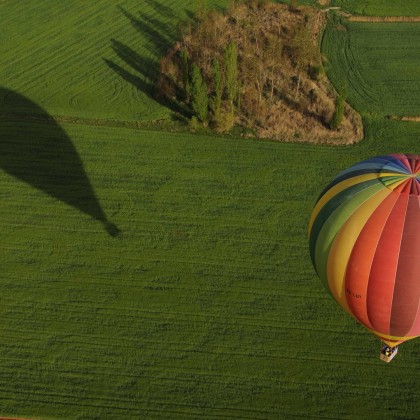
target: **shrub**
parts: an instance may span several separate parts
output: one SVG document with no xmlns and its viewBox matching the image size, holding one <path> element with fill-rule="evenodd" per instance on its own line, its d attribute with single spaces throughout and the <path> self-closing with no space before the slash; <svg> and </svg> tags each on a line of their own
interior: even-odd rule
<svg viewBox="0 0 420 420">
<path fill-rule="evenodd" d="M 344 97 L 341 95 L 339 95 L 336 100 L 335 106 L 335 110 L 330 123 L 330 128 L 335 130 L 338 129 L 341 124 L 343 120 L 344 115 L 345 103 Z"/>
<path fill-rule="evenodd" d="M 207 86 L 202 76 L 201 70 L 196 64 L 192 64 L 192 78 L 191 85 L 192 107 L 195 114 L 200 121 L 206 125 L 208 120 L 208 101 Z"/>
<path fill-rule="evenodd" d="M 310 66 L 309 69 L 308 73 L 312 80 L 319 81 L 321 77 L 323 74 L 323 67 L 319 65 L 315 66 Z"/>
<path fill-rule="evenodd" d="M 196 131 L 198 129 L 199 125 L 198 120 L 196 116 L 192 116 L 190 120 L 189 121 L 189 127 L 191 131 Z"/>
<path fill-rule="evenodd" d="M 222 102 L 222 98 L 224 87 L 222 75 L 219 61 L 216 57 L 212 61 L 212 66 L 214 81 L 214 92 L 215 90 L 213 105 L 214 118 L 217 120 L 219 119 L 221 110 Z"/>
</svg>

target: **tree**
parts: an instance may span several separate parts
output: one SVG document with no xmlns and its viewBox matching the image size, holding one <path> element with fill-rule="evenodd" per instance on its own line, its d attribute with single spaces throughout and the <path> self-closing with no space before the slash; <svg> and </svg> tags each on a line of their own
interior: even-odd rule
<svg viewBox="0 0 420 420">
<path fill-rule="evenodd" d="M 215 57 L 212 61 L 212 67 L 214 80 L 215 92 L 214 105 L 214 109 L 213 109 L 216 122 L 220 119 L 220 115 L 222 103 L 222 98 L 224 87 L 220 64 L 219 60 Z"/>
<path fill-rule="evenodd" d="M 186 102 L 190 102 L 191 89 L 190 80 L 189 61 L 189 57 L 188 52 L 185 48 L 180 51 L 181 64 L 182 80 L 185 98 Z"/>
<path fill-rule="evenodd" d="M 237 44 L 231 41 L 225 50 L 225 57 L 226 79 L 226 92 L 228 100 L 230 104 L 231 109 L 231 113 L 234 114 L 234 101 L 236 97 L 237 93 L 238 66 L 238 57 Z"/>
<path fill-rule="evenodd" d="M 241 107 L 242 95 L 242 82 L 240 79 L 238 82 L 237 92 L 236 101 L 237 108 L 240 112 Z"/>
<path fill-rule="evenodd" d="M 289 5 L 289 10 L 293 12 L 297 11 L 298 10 L 297 7 L 297 0 L 290 0 Z"/>
<path fill-rule="evenodd" d="M 203 124 L 207 124 L 208 118 L 208 101 L 207 86 L 202 76 L 201 69 L 194 63 L 192 66 L 191 92 L 192 96 L 192 107 L 194 112 L 198 118 Z"/>
<path fill-rule="evenodd" d="M 341 94 L 336 98 L 335 110 L 330 123 L 330 128 L 336 130 L 334 129 L 338 129 L 341 124 L 343 120 L 345 107 L 345 98 L 343 94 Z"/>
</svg>

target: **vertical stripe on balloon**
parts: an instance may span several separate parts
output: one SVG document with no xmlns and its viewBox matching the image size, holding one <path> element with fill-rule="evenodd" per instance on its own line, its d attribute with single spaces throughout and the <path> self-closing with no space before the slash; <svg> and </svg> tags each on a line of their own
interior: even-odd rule
<svg viewBox="0 0 420 420">
<path fill-rule="evenodd" d="M 369 279 L 367 307 L 368 315 L 374 330 L 384 334 L 391 334 L 390 327 L 391 312 L 395 282 L 395 278 L 400 252 L 401 240 L 403 232 L 405 216 L 407 208 L 408 196 L 396 193 L 398 198 L 389 215 L 376 248 Z"/>
<path fill-rule="evenodd" d="M 372 282 L 371 271 L 377 247 L 385 225 L 394 206 L 397 201 L 399 194 L 389 190 L 385 189 L 389 194 L 379 203 L 360 233 L 354 246 L 348 263 L 346 275 L 347 301 L 355 317 L 368 328 L 373 328 L 372 324 L 377 325 L 377 317 L 369 318 L 368 308 L 369 302 L 369 291 L 372 286 Z M 388 290 L 388 294 L 373 294 L 378 298 L 378 304 L 374 314 L 380 314 L 379 319 L 390 319 L 387 310 L 391 305 L 393 285 L 393 279 L 389 280 L 391 284 L 386 284 L 384 278 L 376 285 L 383 290 Z"/>
<path fill-rule="evenodd" d="M 344 224 L 353 213 L 360 206 L 373 195 L 382 189 L 384 189 L 382 184 L 376 180 L 375 183 L 365 183 L 365 188 L 361 189 L 357 194 L 354 194 L 351 200 L 346 200 L 339 205 L 330 215 L 322 226 L 322 228 L 319 233 L 315 248 L 315 264 L 319 277 L 325 281 L 328 281 L 327 272 L 327 265 L 329 253 L 335 237 Z"/>
<path fill-rule="evenodd" d="M 404 228 L 401 242 L 401 246 L 395 282 L 394 292 L 391 315 L 391 325 L 390 334 L 402 336 L 406 335 L 410 330 L 416 318 L 420 297 L 420 213 L 418 197 L 411 195 L 409 196 Z"/>
</svg>

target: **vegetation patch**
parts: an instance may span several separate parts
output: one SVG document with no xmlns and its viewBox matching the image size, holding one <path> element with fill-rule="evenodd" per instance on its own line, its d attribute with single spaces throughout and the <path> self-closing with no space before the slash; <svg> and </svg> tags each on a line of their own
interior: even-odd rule
<svg viewBox="0 0 420 420">
<path fill-rule="evenodd" d="M 343 97 L 338 97 L 324 74 L 317 40 L 325 24 L 325 14 L 314 8 L 307 6 L 277 4 L 266 2 L 249 1 L 232 4 L 223 14 L 215 11 L 198 14 L 194 23 L 186 26 L 183 38 L 161 59 L 156 93 L 171 103 L 177 102 L 191 118 L 191 126 L 195 129 L 199 124 L 208 125 L 220 132 L 227 132 L 235 125 L 239 125 L 258 137 L 292 141 L 300 140 L 346 144 L 355 142 L 362 137 L 361 121 L 355 111 L 345 104 Z"/>
</svg>

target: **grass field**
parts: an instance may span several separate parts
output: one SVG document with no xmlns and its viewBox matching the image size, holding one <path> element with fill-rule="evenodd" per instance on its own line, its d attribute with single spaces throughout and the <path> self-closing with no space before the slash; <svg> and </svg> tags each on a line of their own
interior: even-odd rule
<svg viewBox="0 0 420 420">
<path fill-rule="evenodd" d="M 104 56 L 124 66 L 113 54 L 109 37 L 122 40 L 138 52 L 147 47 L 147 36 L 138 36 L 110 0 L 95 6 L 74 0 L 58 26 L 50 25 L 55 12 L 64 6 L 51 1 L 21 3 L 10 0 L 0 4 L 0 12 L 6 27 L 1 36 L 0 51 L 8 64 L 0 66 L 1 85 L 24 94 L 30 101 L 8 94 L 8 106 L 0 100 L 0 196 L 1 266 L 0 283 L 0 416 L 82 419 L 171 418 L 415 418 L 420 411 L 418 354 L 420 339 L 401 346 L 399 356 L 388 366 L 378 360 L 379 342 L 346 315 L 323 288 L 311 266 L 307 241 L 307 223 L 318 194 L 336 172 L 355 162 L 374 155 L 399 151 L 420 153 L 420 124 L 386 120 L 383 112 L 360 99 L 357 87 L 349 82 L 349 97 L 364 113 L 366 140 L 353 147 L 333 147 L 269 142 L 68 123 L 57 124 L 50 121 L 1 115 L 11 109 L 31 114 L 76 115 L 100 120 L 168 117 L 170 112 L 142 93 L 101 61 Z M 46 149 L 54 137 L 61 141 L 54 158 L 39 149 L 35 163 L 30 162 L 24 145 L 28 138 L 39 138 Z M 330 63 L 329 73 L 337 84 L 352 74 L 341 71 L 337 49 L 332 48 L 327 34 L 324 44 Z M 130 13 L 155 10 L 161 3 L 126 1 L 125 6 Z M 79 26 L 85 33 L 83 44 L 74 44 L 73 60 L 66 51 Z M 48 65 L 41 56 L 53 35 L 56 54 Z M 121 230 L 119 237 L 107 234 L 101 214 Z M 365 54 L 361 41 L 350 44 L 354 57 Z M 38 178 L 43 171 L 67 185 L 60 192 L 54 179 Z M 193 3 L 175 1 L 170 4 L 181 12 Z M 51 16 L 43 18 L 42 6 L 56 5 Z M 390 65 L 384 67 L 381 81 L 394 76 Z M 93 16 L 104 16 L 100 32 Z M 71 104 L 72 90 L 79 93 L 78 101 Z M 347 36 L 360 26 L 352 24 Z M 30 167 L 30 174 L 18 170 Z M 393 109 L 389 98 L 383 102 Z M 63 167 L 71 176 L 63 177 Z M 346 39 L 336 38 L 342 46 Z"/>
<path fill-rule="evenodd" d="M 318 283 L 309 261 L 306 237 L 307 220 L 317 194 L 333 173 L 366 155 L 394 150 L 392 133 L 400 132 L 401 123 L 389 122 L 388 127 L 368 126 L 373 139 L 356 148 L 333 148 L 145 132 L 141 131 L 71 125 L 64 126 L 84 162 L 86 172 L 107 215 L 122 231 L 120 238 L 107 235 L 101 224 L 82 212 L 4 173 L 1 177 L 2 239 L 0 381 L 0 406 L 4 415 L 70 418 L 225 416 L 255 418 L 310 415 L 330 417 L 369 413 L 407 415 L 420 408 L 417 392 L 416 342 L 405 345 L 391 369 L 377 360 L 378 342 L 342 312 Z M 415 128 L 400 135 L 402 150 L 419 150 L 417 125 L 403 124 Z M 46 129 L 40 123 L 34 130 Z"/>
<path fill-rule="evenodd" d="M 420 74 L 418 70 L 420 51 L 420 25 L 416 23 L 365 23 L 354 22 L 346 24 L 346 30 L 341 26 L 331 25 L 324 35 L 323 44 L 323 50 L 328 59 L 329 76 L 335 85 L 347 89 L 349 102 L 358 110 L 365 113 L 377 113 L 383 115 L 398 115 L 415 116 L 420 115 L 420 104 L 418 100 L 420 93 Z"/>
<path fill-rule="evenodd" d="M 384 16 L 420 16 L 420 4 L 418 0 L 344 0 L 332 0 L 331 5 L 334 6 L 339 6 L 343 8 L 343 10 L 353 13 L 361 15 Z"/>
<path fill-rule="evenodd" d="M 0 68 L 1 85 L 16 90 L 42 105 L 49 113 L 89 118 L 99 118 L 131 120 L 154 120 L 168 117 L 170 111 L 151 98 L 153 81 L 158 60 L 166 51 L 176 37 L 178 24 L 198 9 L 195 0 L 167 0 L 163 2 L 155 0 L 127 0 L 116 3 L 108 0 L 101 1 L 99 5 L 81 0 L 59 2 L 52 0 L 42 0 L 23 3 L 18 1 L 0 2 L 2 26 L 0 41 L 2 47 L 2 64 Z M 228 0 L 207 0 L 208 7 L 220 7 L 227 4 Z M 15 16 L 30 16 L 30 19 L 16 19 Z"/>
</svg>

